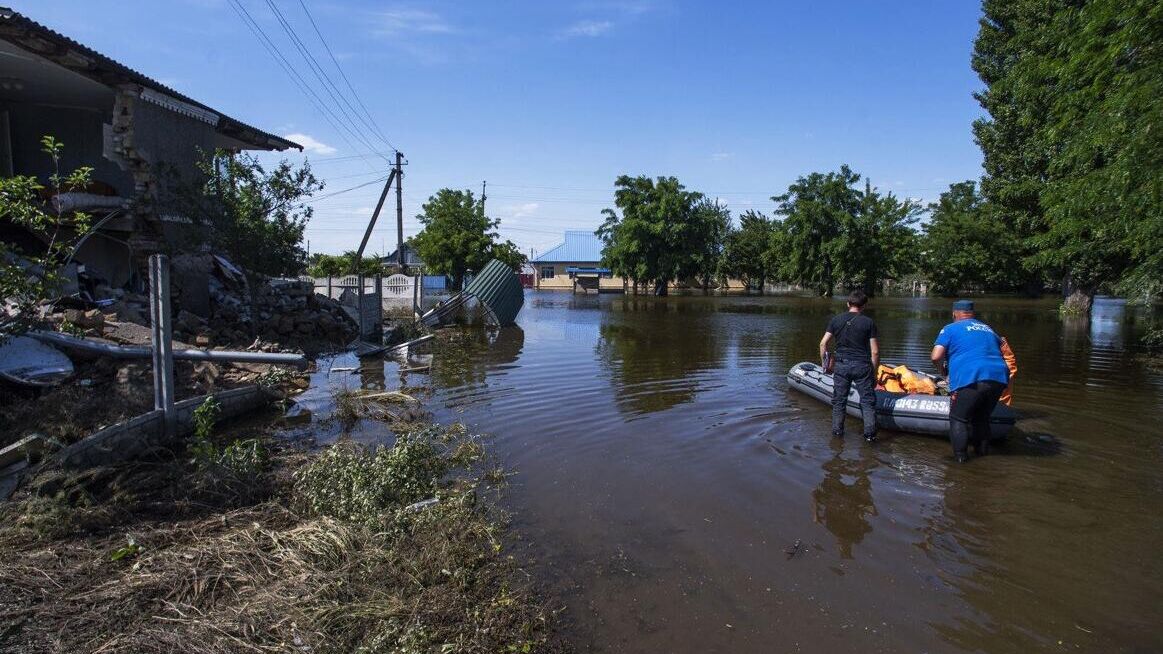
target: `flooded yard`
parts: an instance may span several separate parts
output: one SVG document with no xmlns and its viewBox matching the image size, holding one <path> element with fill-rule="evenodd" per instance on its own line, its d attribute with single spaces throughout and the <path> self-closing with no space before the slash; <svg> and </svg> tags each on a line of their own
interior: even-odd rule
<svg viewBox="0 0 1163 654">
<path fill-rule="evenodd" d="M 563 601 L 569 626 L 582 650 L 608 652 L 928 651 L 1157 651 L 1163 648 L 1163 526 L 1163 376 L 1126 351 L 1147 318 L 1117 303 L 1099 301 L 1093 321 L 1062 322 L 1054 300 L 980 299 L 981 316 L 1012 342 L 1020 363 L 1014 394 L 1020 430 L 992 456 L 955 467 L 946 440 L 890 432 L 871 447 L 850 431 L 844 442 L 830 438 L 827 406 L 788 388 L 784 375 L 798 361 L 811 360 L 828 316 L 843 309 L 839 301 L 780 297 L 633 297 L 530 293 L 516 327 L 500 331 L 491 345 L 480 338 L 459 339 L 465 357 L 436 355 L 431 377 L 438 420 L 459 420 L 493 436 L 491 447 L 515 474 L 509 496 L 524 550 Z M 873 300 L 868 313 L 879 323 L 883 361 L 929 368 L 928 353 L 937 330 L 948 321 L 948 300 L 895 298 Z"/>
</svg>

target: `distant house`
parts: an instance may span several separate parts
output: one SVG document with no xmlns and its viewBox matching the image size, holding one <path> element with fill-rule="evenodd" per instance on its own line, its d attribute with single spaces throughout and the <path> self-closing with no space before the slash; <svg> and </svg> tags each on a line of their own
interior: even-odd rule
<svg viewBox="0 0 1163 654">
<path fill-rule="evenodd" d="M 594 290 L 620 292 L 624 289 L 624 280 L 620 277 L 614 278 L 610 269 L 601 266 L 602 241 L 591 231 L 572 230 L 564 232 L 564 239 L 562 243 L 531 259 L 530 263 L 533 267 L 535 276 L 534 286 L 541 289 L 576 290 Z"/>
<path fill-rule="evenodd" d="M 0 7 L 0 176 L 32 175 L 46 185 L 53 166 L 41 149 L 40 138 L 49 134 L 63 144 L 62 172 L 91 165 L 93 183 L 81 192 L 67 193 L 53 200 L 62 206 L 91 213 L 97 230 L 78 251 L 76 259 L 118 286 L 130 275 L 132 259 L 161 249 L 190 223 L 175 207 L 165 208 L 158 200 L 168 179 L 198 180 L 200 175 L 197 165 L 201 151 L 284 150 L 302 146 L 244 123 L 176 91 L 10 9 Z M 33 236 L 0 221 L 0 239 L 27 247 Z"/>
<path fill-rule="evenodd" d="M 404 266 L 410 269 L 419 269 L 424 267 L 424 263 L 417 252 L 411 245 L 404 243 L 402 246 L 404 257 Z M 382 257 L 381 261 L 385 268 L 393 269 L 398 267 L 398 258 L 399 248 L 386 256 Z"/>
</svg>

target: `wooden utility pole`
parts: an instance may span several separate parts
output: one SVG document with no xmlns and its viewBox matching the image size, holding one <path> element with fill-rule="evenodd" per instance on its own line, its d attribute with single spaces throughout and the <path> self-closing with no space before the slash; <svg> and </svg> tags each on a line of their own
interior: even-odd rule
<svg viewBox="0 0 1163 654">
<path fill-rule="evenodd" d="M 353 269 L 351 274 L 359 274 L 363 254 L 383 206 L 393 181 L 397 174 L 397 170 L 393 170 L 389 175 L 386 181 L 383 189 L 356 254 L 353 263 Z"/>
<path fill-rule="evenodd" d="M 485 212 L 485 202 L 487 197 L 486 192 L 487 184 L 487 180 L 482 182 L 482 191 L 481 198 L 482 214 L 486 213 Z"/>
<path fill-rule="evenodd" d="M 403 218 L 402 187 L 403 171 L 402 173 L 403 157 L 402 152 L 396 151 L 395 156 L 395 164 L 394 173 L 396 178 L 397 230 L 398 241 L 397 244 L 397 261 L 400 274 L 404 274 L 404 264 L 405 260 L 404 253 Z"/>
<path fill-rule="evenodd" d="M 398 240 L 397 257 L 400 269 L 402 273 L 404 260 L 403 251 L 403 213 L 402 200 L 403 154 L 397 151 L 394 166 L 387 179 L 355 257 L 352 274 L 358 274 L 363 254 L 394 180 L 396 187 Z"/>
</svg>

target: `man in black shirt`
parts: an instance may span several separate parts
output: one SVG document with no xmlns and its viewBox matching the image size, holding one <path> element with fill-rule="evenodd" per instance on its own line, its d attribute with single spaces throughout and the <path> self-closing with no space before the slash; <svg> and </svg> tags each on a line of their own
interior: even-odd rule
<svg viewBox="0 0 1163 654">
<path fill-rule="evenodd" d="M 860 398 L 864 438 L 869 442 L 875 442 L 877 428 L 876 423 L 874 381 L 879 362 L 879 352 L 876 326 L 872 319 L 861 313 L 868 299 L 864 291 L 856 290 L 849 295 L 847 312 L 832 318 L 819 345 L 820 357 L 824 360 L 829 342 L 835 340 L 835 364 L 833 373 L 832 424 L 832 434 L 836 437 L 843 437 L 847 399 L 850 387 L 855 386 Z"/>
</svg>

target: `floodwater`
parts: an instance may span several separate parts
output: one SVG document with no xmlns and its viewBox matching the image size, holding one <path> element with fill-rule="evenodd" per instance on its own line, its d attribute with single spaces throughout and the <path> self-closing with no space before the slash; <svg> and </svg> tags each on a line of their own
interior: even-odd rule
<svg viewBox="0 0 1163 654">
<path fill-rule="evenodd" d="M 524 557 L 560 597 L 570 631 L 584 652 L 1136 652 L 1163 651 L 1163 375 L 1126 350 L 1146 326 L 1147 315 L 1101 299 L 1092 320 L 1062 322 L 1052 300 L 980 299 L 981 316 L 1011 341 L 1020 363 L 1014 392 L 1020 430 L 991 456 L 954 466 L 946 440 L 887 432 L 877 445 L 864 444 L 854 423 L 844 441 L 829 437 L 829 407 L 788 388 L 784 375 L 797 361 L 812 360 L 828 316 L 843 309 L 839 301 L 785 297 L 685 297 L 583 296 L 530 291 L 517 325 L 488 338 L 476 331 L 456 340 L 468 358 L 436 353 L 431 378 L 440 420 L 459 420 L 492 436 L 491 449 L 516 473 L 509 494 Z M 883 361 L 926 368 L 933 337 L 948 320 L 948 300 L 921 298 L 873 299 L 868 312 L 878 322 Z"/>
</svg>

